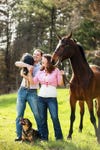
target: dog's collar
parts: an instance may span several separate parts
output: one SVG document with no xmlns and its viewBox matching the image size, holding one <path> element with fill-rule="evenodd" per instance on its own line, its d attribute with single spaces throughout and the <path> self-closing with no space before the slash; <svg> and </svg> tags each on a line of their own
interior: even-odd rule
<svg viewBox="0 0 100 150">
<path fill-rule="evenodd" d="M 29 129 L 25 131 L 23 130 L 22 130 L 25 135 L 27 136 L 28 132 L 31 132 L 29 131 L 33 128 L 29 128 Z"/>
</svg>

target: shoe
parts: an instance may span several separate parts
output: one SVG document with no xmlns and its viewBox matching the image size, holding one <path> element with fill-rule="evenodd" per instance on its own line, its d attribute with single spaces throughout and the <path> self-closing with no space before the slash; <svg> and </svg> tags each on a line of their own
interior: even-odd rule
<svg viewBox="0 0 100 150">
<path fill-rule="evenodd" d="M 47 140 L 42 139 L 41 138 L 40 143 L 47 143 L 49 141 Z"/>
<path fill-rule="evenodd" d="M 22 138 L 17 138 L 16 137 L 15 142 L 18 142 L 22 140 Z"/>
</svg>

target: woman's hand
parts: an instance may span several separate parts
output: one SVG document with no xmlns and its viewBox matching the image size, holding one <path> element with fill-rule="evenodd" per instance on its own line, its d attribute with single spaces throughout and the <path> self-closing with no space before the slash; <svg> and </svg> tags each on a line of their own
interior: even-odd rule
<svg viewBox="0 0 100 150">
<path fill-rule="evenodd" d="M 64 76 L 64 70 L 60 70 L 62 76 L 63 74 Z"/>
<path fill-rule="evenodd" d="M 28 71 L 32 74 L 34 67 L 31 65 L 27 65 L 27 67 Z"/>
<path fill-rule="evenodd" d="M 34 84 L 32 73 L 33 73 L 33 70 L 30 70 L 27 76 L 28 77 L 28 81 L 29 81 L 31 85 Z"/>
<path fill-rule="evenodd" d="M 28 76 L 23 73 L 23 69 L 21 69 L 20 74 L 22 77 L 28 80 Z"/>
</svg>

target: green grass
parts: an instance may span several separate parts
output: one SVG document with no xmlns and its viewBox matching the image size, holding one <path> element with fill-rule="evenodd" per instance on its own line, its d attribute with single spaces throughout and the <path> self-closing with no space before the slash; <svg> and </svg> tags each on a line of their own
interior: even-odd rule
<svg viewBox="0 0 100 150">
<path fill-rule="evenodd" d="M 14 140 L 16 137 L 15 127 L 16 111 L 16 100 L 17 94 L 15 93 L 16 94 L 1 95 L 0 98 L 0 150 L 45 150 L 90 150 L 98 150 L 100 149 L 100 145 L 97 143 L 94 131 L 94 129 L 90 121 L 89 112 L 88 114 L 87 106 L 85 106 L 84 125 L 83 132 L 81 133 L 78 132 L 79 120 L 79 107 L 77 103 L 76 112 L 76 119 L 74 123 L 74 130 L 72 138 L 72 140 L 70 141 L 66 138 L 68 133 L 70 120 L 69 121 L 70 115 L 69 95 L 69 91 L 66 89 L 58 89 L 58 97 L 59 115 L 60 121 L 64 137 L 64 141 L 56 141 L 54 137 L 54 133 L 51 119 L 49 113 L 48 115 L 49 135 L 49 142 L 47 143 L 41 143 L 37 141 L 33 146 L 28 143 L 19 143 L 14 142 Z M 28 104 L 25 113 L 25 117 L 29 118 L 32 122 L 33 123 L 33 127 L 36 128 L 36 126 L 34 118 L 32 113 L 29 108 Z"/>
</svg>

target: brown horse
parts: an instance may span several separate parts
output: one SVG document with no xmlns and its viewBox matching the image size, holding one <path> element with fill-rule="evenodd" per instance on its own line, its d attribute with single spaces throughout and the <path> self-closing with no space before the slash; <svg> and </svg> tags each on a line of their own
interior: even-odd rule
<svg viewBox="0 0 100 150">
<path fill-rule="evenodd" d="M 98 66 L 91 66 L 91 68 L 87 62 L 82 46 L 81 46 L 78 44 L 71 38 L 72 34 L 71 34 L 68 36 L 62 37 L 64 38 L 59 37 L 59 42 L 52 56 L 52 63 L 55 64 L 59 61 L 59 62 L 63 62 L 62 61 L 69 58 L 71 62 L 73 73 L 72 77 L 70 81 L 70 105 L 71 109 L 70 122 L 70 126 L 69 133 L 67 138 L 72 138 L 73 129 L 73 125 L 75 118 L 75 114 L 76 102 L 79 101 L 80 106 L 80 110 L 81 118 L 80 125 L 79 127 L 82 132 L 83 121 L 82 123 L 84 112 L 84 101 L 87 103 L 90 115 L 90 120 L 94 127 L 96 136 L 97 136 L 97 140 L 100 144 L 100 67 Z M 98 123 L 98 127 L 96 124 L 96 120 L 94 115 L 93 104 L 93 99 L 97 99 L 97 103 L 98 105 L 97 109 Z"/>
</svg>

